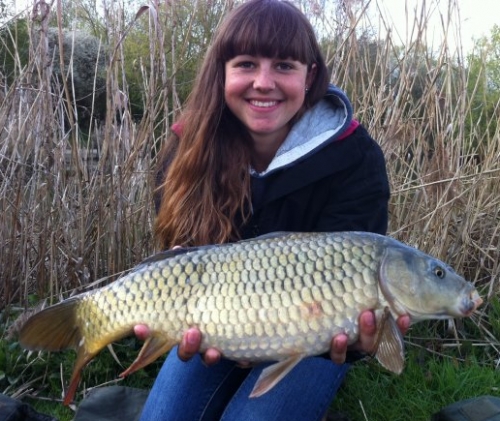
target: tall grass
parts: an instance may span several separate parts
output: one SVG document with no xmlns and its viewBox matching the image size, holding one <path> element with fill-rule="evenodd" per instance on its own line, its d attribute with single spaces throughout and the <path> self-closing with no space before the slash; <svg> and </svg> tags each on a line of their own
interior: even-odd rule
<svg viewBox="0 0 500 421">
<path fill-rule="evenodd" d="M 30 60 L 26 67 L 18 69 L 18 76 L 12 85 L 4 87 L 0 111 L 1 171 L 1 206 L 3 218 L 0 224 L 1 248 L 1 307 L 13 302 L 27 303 L 30 294 L 37 294 L 39 298 L 59 295 L 103 276 L 117 273 L 131 266 L 153 251 L 151 236 L 152 215 L 151 192 L 151 170 L 153 151 L 166 134 L 166 88 L 156 76 L 158 66 L 148 71 L 141 69 L 148 96 L 145 100 L 145 115 L 140 122 L 133 121 L 128 104 L 121 99 L 126 96 L 126 81 L 121 81 L 123 54 L 119 41 L 119 32 L 123 29 L 118 10 L 107 9 L 108 37 L 111 43 L 107 59 L 106 121 L 92 121 L 84 140 L 78 122 L 78 112 L 66 85 L 58 92 L 51 82 L 51 69 L 47 48 L 47 20 L 31 27 Z M 158 37 L 151 38 L 151 54 L 157 54 L 160 49 Z"/>
<path fill-rule="evenodd" d="M 234 6 L 232 1 L 219 0 L 193 3 L 171 2 L 165 7 L 152 4 L 143 8 L 135 19 L 124 20 L 125 13 L 116 2 L 104 3 L 106 53 L 106 118 L 99 120 L 93 119 L 83 132 L 79 124 L 80 111 L 73 102 L 71 68 L 65 83 L 58 88 L 52 83 L 55 63 L 50 60 L 47 37 L 50 18 L 61 33 L 63 20 L 60 7 L 28 21 L 30 40 L 28 65 L 21 64 L 18 51 L 13 51 L 15 77 L 7 83 L 7 74 L 0 77 L 0 310 L 27 306 L 44 298 L 54 301 L 101 278 L 113 276 L 129 268 L 154 251 L 152 228 L 154 218 L 152 169 L 156 151 L 165 137 L 190 81 L 181 79 L 185 68 L 202 55 L 208 39 L 188 30 L 214 10 L 220 13 Z M 463 52 L 446 44 L 427 46 L 427 17 L 433 8 L 424 2 L 416 20 L 409 16 L 407 25 L 415 35 L 403 46 L 395 33 L 385 31 L 392 23 L 375 8 L 370 11 L 354 2 L 343 2 L 343 7 L 320 9 L 312 2 L 301 1 L 319 30 L 333 82 L 345 89 L 353 101 L 356 117 L 367 127 L 384 149 L 391 183 L 390 234 L 444 260 L 479 286 L 487 300 L 476 320 L 480 336 L 489 349 L 498 349 L 498 339 L 488 317 L 491 299 L 497 297 L 500 272 L 500 139 L 496 113 L 488 117 L 486 130 L 471 118 L 477 104 L 469 88 L 473 76 L 468 70 Z M 126 39 L 138 22 L 147 28 L 148 50 L 135 60 L 142 85 L 142 116 L 134 119 L 126 70 Z M 443 16 L 443 32 L 457 34 L 460 28 L 450 20 L 457 12 L 455 2 L 449 1 L 448 14 Z M 182 7 L 182 27 L 176 7 Z M 489 364 L 493 355 L 486 352 Z"/>
</svg>

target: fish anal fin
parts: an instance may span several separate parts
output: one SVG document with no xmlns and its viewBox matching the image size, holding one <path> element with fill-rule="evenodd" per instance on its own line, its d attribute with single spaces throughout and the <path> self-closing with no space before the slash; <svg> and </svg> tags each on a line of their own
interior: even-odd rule
<svg viewBox="0 0 500 421">
<path fill-rule="evenodd" d="M 68 388 L 66 389 L 63 404 L 67 406 L 73 401 L 81 378 L 81 374 L 85 366 L 96 356 L 100 349 L 95 352 L 89 352 L 85 346 L 81 346 L 78 351 L 77 356 Z"/>
<path fill-rule="evenodd" d="M 177 342 L 166 336 L 154 333 L 146 339 L 142 348 L 137 357 L 129 367 L 124 372 L 120 374 L 122 378 L 146 366 L 154 361 L 162 355 L 169 351 Z"/>
<path fill-rule="evenodd" d="M 67 407 L 74 399 L 78 385 L 81 379 L 81 370 L 77 372 L 74 372 L 71 378 L 70 384 L 69 385 L 65 392 L 63 403 Z"/>
<path fill-rule="evenodd" d="M 375 346 L 375 357 L 382 366 L 393 373 L 399 374 L 403 371 L 404 365 L 404 342 L 403 337 L 392 314 L 386 308 L 383 315 L 378 323 L 379 325 Z"/>
<path fill-rule="evenodd" d="M 256 383 L 249 397 L 252 398 L 261 396 L 269 391 L 287 375 L 304 357 L 303 353 L 298 355 L 292 356 L 284 360 L 271 365 L 263 370 Z"/>
</svg>

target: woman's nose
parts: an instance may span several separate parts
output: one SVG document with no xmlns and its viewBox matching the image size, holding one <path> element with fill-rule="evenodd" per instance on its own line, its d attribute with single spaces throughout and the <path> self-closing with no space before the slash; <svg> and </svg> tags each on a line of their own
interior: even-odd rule
<svg viewBox="0 0 500 421">
<path fill-rule="evenodd" d="M 270 68 L 266 68 L 260 67 L 256 73 L 253 86 L 254 86 L 254 89 L 266 91 L 273 90 L 275 87 L 275 81 Z"/>
</svg>

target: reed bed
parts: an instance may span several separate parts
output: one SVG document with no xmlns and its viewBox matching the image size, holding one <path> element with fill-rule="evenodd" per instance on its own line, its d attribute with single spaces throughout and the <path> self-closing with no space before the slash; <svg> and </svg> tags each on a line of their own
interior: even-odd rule
<svg viewBox="0 0 500 421">
<path fill-rule="evenodd" d="M 84 127 L 73 93 L 75 77 L 73 69 L 58 58 L 51 60 L 48 35 L 55 30 L 60 48 L 66 20 L 63 5 L 56 1 L 52 9 L 42 1 L 26 19 L 29 37 L 28 61 L 23 64 L 20 51 L 13 49 L 11 73 L 0 75 L 0 311 L 30 306 L 44 299 L 52 301 L 111 279 L 155 251 L 152 235 L 154 218 L 152 169 L 157 151 L 188 92 L 196 66 L 206 48 L 213 29 L 225 11 L 235 6 L 231 0 L 208 0 L 204 2 L 178 1 L 137 6 L 129 17 L 119 2 L 104 2 L 101 22 L 92 31 L 103 44 L 106 115 L 96 118 L 97 90 Z M 441 24 L 445 38 L 440 45 L 428 45 L 428 20 L 434 4 L 422 4 L 418 19 L 408 16 L 407 26 L 414 37 L 402 41 L 397 34 L 388 30 L 392 24 L 374 2 L 368 9 L 363 2 L 343 2 L 342 6 L 303 0 L 300 4 L 307 11 L 318 31 L 332 75 L 332 82 L 345 89 L 353 101 L 356 117 L 367 127 L 384 149 L 391 183 L 390 234 L 445 261 L 478 285 L 487 300 L 474 323 L 489 351 L 484 356 L 488 363 L 494 363 L 498 340 L 488 315 L 498 298 L 500 273 L 500 139 L 498 123 L 498 97 L 485 90 L 486 64 L 476 60 L 472 68 L 469 53 L 478 58 L 482 50 L 465 53 L 458 47 L 451 48 L 450 38 L 461 30 L 453 20 L 458 12 L 456 3 L 450 0 Z M 15 40 L 13 20 L 7 20 L 1 29 Z M 95 87 L 100 70 L 95 64 L 95 78 L 86 82 Z M 78 43 L 71 44 L 73 49 L 65 52 L 76 59 Z M 56 72 L 61 76 L 63 83 L 53 83 Z"/>
<path fill-rule="evenodd" d="M 209 27 L 203 39 L 194 36 L 201 30 L 196 20 L 207 14 L 212 2 L 184 3 L 166 8 L 142 7 L 127 23 L 117 2 L 105 6 L 106 74 L 106 113 L 104 118 L 91 120 L 84 132 L 80 126 L 80 114 L 73 97 L 71 68 L 49 57 L 48 44 L 49 24 L 62 28 L 63 18 L 58 7 L 41 19 L 29 18 L 29 62 L 22 67 L 18 51 L 13 51 L 15 77 L 8 82 L 4 74 L 0 98 L 0 201 L 3 218 L 0 224 L 0 309 L 12 304 L 28 305 L 31 295 L 39 299 L 64 295 L 75 288 L 81 288 L 102 277 L 114 275 L 129 268 L 154 251 L 152 228 L 154 218 L 152 168 L 158 147 L 168 134 L 173 117 L 187 91 L 183 68 L 189 62 L 188 75 L 206 47 Z M 467 88 L 471 82 L 463 53 L 459 49 L 452 51 L 444 44 L 432 49 L 425 44 L 427 20 L 407 21 L 416 36 L 408 45 L 400 45 L 390 32 L 382 38 L 365 35 L 391 26 L 381 14 L 377 21 L 363 8 L 320 10 L 306 7 L 311 2 L 303 3 L 318 27 L 332 73 L 332 81 L 345 89 L 353 100 L 356 116 L 368 128 L 384 149 L 392 187 L 390 234 L 444 260 L 486 289 L 488 298 L 496 294 L 499 274 L 500 203 L 499 132 L 495 103 L 492 115 L 473 123 L 476 91 Z M 142 84 L 142 115 L 133 117 L 124 63 L 135 59 Z M 127 57 L 126 41 L 137 25 L 149 41 L 140 57 Z M 234 6 L 231 2 L 219 1 L 211 20 L 215 26 L 224 11 Z M 63 84 L 54 85 L 53 76 L 58 65 L 68 72 Z M 174 31 L 181 12 L 191 28 Z M 426 16 L 425 4 L 419 15 Z"/>
</svg>

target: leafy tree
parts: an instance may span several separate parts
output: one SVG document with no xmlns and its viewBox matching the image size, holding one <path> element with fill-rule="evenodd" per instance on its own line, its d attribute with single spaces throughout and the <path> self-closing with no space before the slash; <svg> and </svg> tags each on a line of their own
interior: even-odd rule
<svg viewBox="0 0 500 421">
<path fill-rule="evenodd" d="M 467 137 L 471 139 L 471 147 L 476 150 L 482 141 L 486 141 L 493 138 L 497 132 L 498 128 L 498 120 L 500 116 L 499 108 L 500 100 L 500 27 L 496 24 L 492 29 L 489 37 L 483 37 L 476 41 L 473 51 L 468 56 L 468 66 L 467 93 L 470 99 L 470 106 L 467 114 L 466 127 L 468 133 Z"/>
<path fill-rule="evenodd" d="M 105 96 L 106 82 L 105 69 L 106 49 L 99 39 L 83 31 L 63 31 L 61 34 L 57 28 L 50 28 L 48 35 L 49 48 L 53 57 L 53 77 L 57 84 L 62 87 L 65 78 L 68 85 L 72 101 L 77 107 L 79 122 L 84 128 L 89 126 L 92 109 L 95 116 L 102 118 L 105 112 Z M 60 64 L 60 46 L 62 46 L 64 69 Z M 61 42 L 58 40 L 62 37 Z"/>
<path fill-rule="evenodd" d="M 29 48 L 30 42 L 29 35 L 29 31 L 27 19 L 19 19 L 11 22 L 0 29 L 0 73 L 5 78 L 5 82 L 9 85 L 13 83 L 17 78 L 21 69 L 25 67 L 29 59 Z"/>
<path fill-rule="evenodd" d="M 156 61 L 165 59 L 167 76 L 167 87 L 170 94 L 169 98 L 165 98 L 169 103 L 169 109 L 175 109 L 184 102 L 191 89 L 200 61 L 203 57 L 216 27 L 229 8 L 234 7 L 233 3 L 223 0 L 218 0 L 202 2 L 193 2 L 189 0 L 182 0 L 174 2 L 163 4 L 156 9 L 150 9 L 134 22 L 124 40 L 125 72 L 129 90 L 129 96 L 134 114 L 142 114 L 141 106 L 144 102 L 145 90 L 145 79 L 152 77 L 150 69 L 158 67 Z M 161 45 L 164 49 L 151 48 L 157 44 Z M 155 25 L 162 30 L 157 31 Z"/>
</svg>

